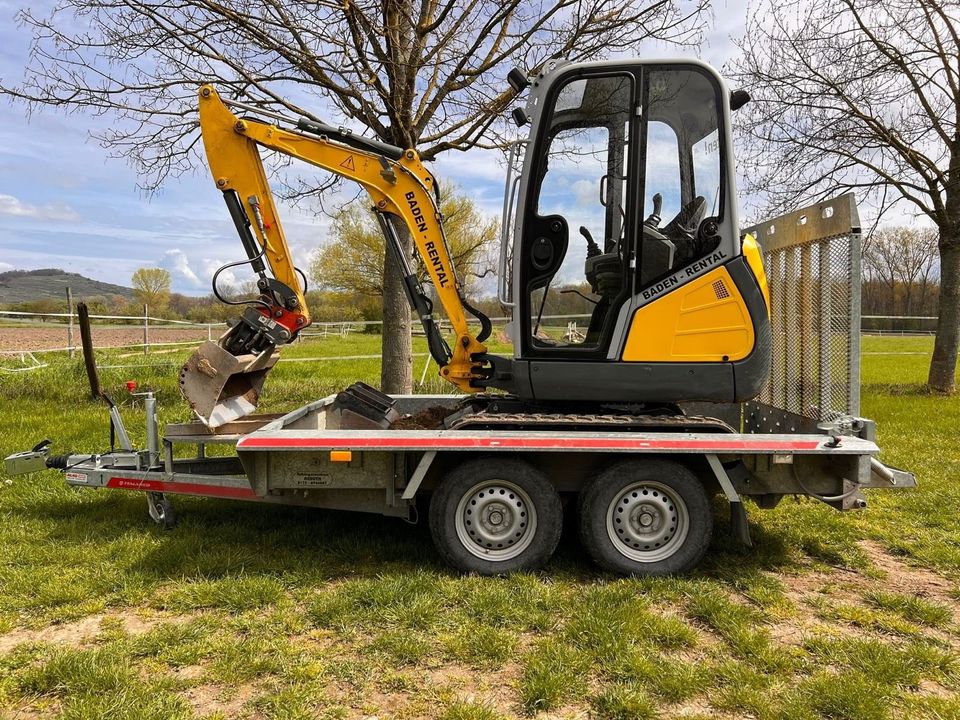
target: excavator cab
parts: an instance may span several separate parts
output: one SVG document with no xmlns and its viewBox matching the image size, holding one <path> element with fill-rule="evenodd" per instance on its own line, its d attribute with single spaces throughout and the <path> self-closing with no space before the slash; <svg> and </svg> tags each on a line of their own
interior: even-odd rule
<svg viewBox="0 0 960 720">
<path fill-rule="evenodd" d="M 500 301 L 512 314 L 510 333 L 515 347 L 512 369 L 513 392 L 538 400 L 653 402 L 704 400 L 731 402 L 753 397 L 760 390 L 769 370 L 769 325 L 765 282 L 759 250 L 752 238 L 739 236 L 730 126 L 730 94 L 715 70 L 695 61 L 645 63 L 620 61 L 584 64 L 553 63 L 531 81 L 526 110 L 514 116 L 531 124 L 519 175 L 507 179 L 500 275 Z"/>
</svg>

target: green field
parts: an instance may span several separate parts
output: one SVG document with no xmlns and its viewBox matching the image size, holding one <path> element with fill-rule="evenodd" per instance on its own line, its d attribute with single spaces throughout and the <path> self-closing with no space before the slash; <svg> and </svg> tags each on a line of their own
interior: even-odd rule
<svg viewBox="0 0 960 720">
<path fill-rule="evenodd" d="M 165 532 L 149 521 L 141 494 L 69 489 L 54 472 L 0 480 L 0 718 L 400 718 L 488 719 L 514 717 L 843 719 L 960 718 L 960 399 L 926 395 L 922 389 L 932 341 L 928 338 L 866 338 L 863 344 L 863 414 L 877 420 L 884 461 L 917 473 L 920 489 L 900 492 L 870 491 L 867 511 L 842 514 L 810 500 L 784 501 L 775 511 L 750 510 L 756 548 L 744 552 L 728 539 L 722 513 L 714 543 L 698 573 L 679 578 L 619 579 L 592 568 L 572 532 L 566 532 L 555 559 L 541 573 L 499 578 L 459 577 L 438 562 L 425 527 L 379 517 L 176 497 L 179 527 Z M 61 357 L 42 370 L 18 374 L 0 372 L 0 455 L 27 449 L 43 438 L 53 439 L 56 452 L 106 450 L 109 434 L 104 409 L 90 401 L 81 364 Z M 277 411 L 329 394 L 358 379 L 377 383 L 377 360 L 292 362 L 299 359 L 377 353 L 377 335 L 308 341 L 290 348 L 269 379 L 262 410 Z M 141 364 L 101 371 L 104 387 L 120 399 L 135 442 L 143 443 L 142 416 L 122 387 L 129 378 L 158 392 L 162 423 L 187 420 L 189 412 L 176 393 L 176 372 L 185 352 L 125 359 L 103 352 L 101 365 Z M 415 358 L 414 375 L 418 380 L 426 357 Z M 424 390 L 444 390 L 434 378 Z"/>
</svg>

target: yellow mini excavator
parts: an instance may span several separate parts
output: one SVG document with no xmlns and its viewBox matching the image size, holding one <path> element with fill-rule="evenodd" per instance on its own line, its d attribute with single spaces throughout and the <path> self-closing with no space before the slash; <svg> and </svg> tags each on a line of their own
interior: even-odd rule
<svg viewBox="0 0 960 720">
<path fill-rule="evenodd" d="M 212 428 L 253 412 L 265 377 L 277 359 L 277 350 L 310 324 L 302 276 L 293 264 L 259 154 L 261 147 L 301 160 L 363 185 L 404 278 L 408 297 L 442 376 L 467 395 L 463 407 L 489 424 L 517 424 L 519 414 L 562 423 L 564 414 L 597 417 L 683 417 L 675 403 L 683 401 L 737 402 L 757 396 L 768 376 L 770 360 L 769 298 L 759 248 L 752 237 L 739 235 L 730 113 L 749 99 L 741 91 L 731 93 L 715 70 L 694 60 L 551 63 L 531 77 L 515 69 L 508 78 L 516 93 L 528 93 L 527 105 L 512 112 L 518 126 L 530 125 L 528 138 L 515 146 L 507 173 L 498 296 L 512 318 L 507 329 L 514 346 L 513 358 L 490 354 L 484 344 L 491 322 L 464 299 L 444 234 L 437 182 L 413 149 L 400 148 L 305 118 L 290 118 L 221 98 L 210 85 L 199 89 L 200 125 L 213 180 L 225 199 L 251 267 L 257 273 L 260 294 L 222 337 L 201 347 L 181 370 L 181 390 L 197 415 Z M 591 311 L 585 328 L 556 338 L 543 330 L 544 310 L 579 283 Z M 408 230 L 433 290 L 429 293 L 410 266 L 397 235 L 397 222 Z M 433 314 L 434 300 L 441 304 L 454 332 L 450 343 L 441 335 Z M 470 328 L 468 314 L 479 322 L 479 333 Z"/>
</svg>

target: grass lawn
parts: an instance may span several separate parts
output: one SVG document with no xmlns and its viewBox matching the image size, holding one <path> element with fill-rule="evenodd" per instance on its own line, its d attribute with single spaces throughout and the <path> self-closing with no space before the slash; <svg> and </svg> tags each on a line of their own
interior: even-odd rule
<svg viewBox="0 0 960 720">
<path fill-rule="evenodd" d="M 604 575 L 591 566 L 572 532 L 566 532 L 556 557 L 542 573 L 499 578 L 460 577 L 445 569 L 433 551 L 426 528 L 380 517 L 210 500 L 173 498 L 181 524 L 167 533 L 149 521 L 141 494 L 70 489 L 53 472 L 0 480 L 0 718 L 367 718 L 434 718 L 480 720 L 514 717 L 843 719 L 960 718 L 960 399 L 923 394 L 930 338 L 866 338 L 863 344 L 863 414 L 878 421 L 883 460 L 918 474 L 918 491 L 869 491 L 869 509 L 844 515 L 810 500 L 784 501 L 775 511 L 750 510 L 756 548 L 743 552 L 728 539 L 723 520 L 701 571 L 680 578 L 624 579 Z M 59 452 L 106 449 L 108 438 L 105 410 L 89 400 L 81 363 L 60 358 L 41 371 L 0 375 L 0 455 L 28 448 L 47 436 Z M 377 360 L 292 362 L 296 359 L 377 353 L 377 336 L 355 336 L 314 340 L 289 348 L 268 382 L 262 410 L 286 410 L 358 380 L 377 382 Z M 101 365 L 137 364 L 141 367 L 102 369 L 103 385 L 126 403 L 123 410 L 135 443 L 143 443 L 142 416 L 121 387 L 128 378 L 159 391 L 162 424 L 189 418 L 174 383 L 185 352 L 125 358 L 103 352 Z M 426 357 L 416 358 L 414 374 L 418 379 Z M 443 391 L 437 379 L 424 389 Z"/>
</svg>

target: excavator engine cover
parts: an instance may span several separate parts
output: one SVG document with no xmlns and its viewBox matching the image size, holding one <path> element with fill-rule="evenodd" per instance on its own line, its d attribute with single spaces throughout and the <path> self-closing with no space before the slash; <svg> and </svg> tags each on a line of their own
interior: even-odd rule
<svg viewBox="0 0 960 720">
<path fill-rule="evenodd" d="M 269 348 L 257 354 L 233 355 L 215 342 L 207 341 L 191 356 L 181 370 L 179 382 L 181 392 L 196 416 L 211 429 L 253 413 L 258 403 L 259 395 L 267 374 L 279 358 L 279 351 Z"/>
</svg>

